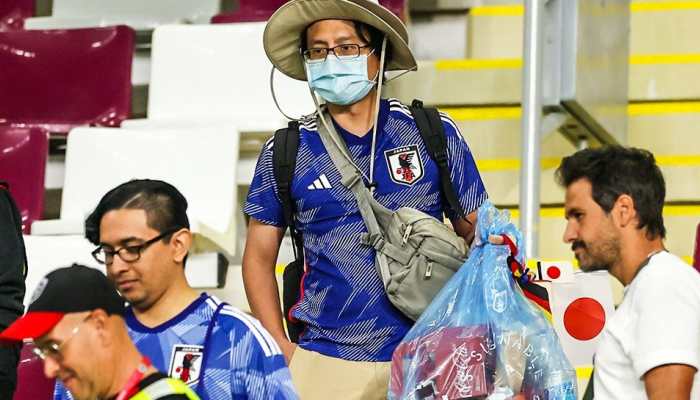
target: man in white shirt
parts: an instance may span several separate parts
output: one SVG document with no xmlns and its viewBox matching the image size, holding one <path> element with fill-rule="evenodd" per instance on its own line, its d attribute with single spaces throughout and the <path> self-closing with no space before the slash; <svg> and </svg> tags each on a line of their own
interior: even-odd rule
<svg viewBox="0 0 700 400">
<path fill-rule="evenodd" d="M 665 235 L 662 213 L 665 195 L 664 179 L 651 152 L 637 149 L 611 146 L 597 149 L 586 149 L 564 158 L 557 172 L 557 180 L 566 190 L 565 206 L 566 228 L 563 241 L 570 243 L 582 271 L 606 270 L 626 286 L 623 301 L 603 331 L 595 358 L 594 393 L 596 400 L 617 399 L 700 399 L 700 376 L 696 373 L 700 365 L 700 275 L 678 257 L 666 251 L 663 242 Z"/>
</svg>

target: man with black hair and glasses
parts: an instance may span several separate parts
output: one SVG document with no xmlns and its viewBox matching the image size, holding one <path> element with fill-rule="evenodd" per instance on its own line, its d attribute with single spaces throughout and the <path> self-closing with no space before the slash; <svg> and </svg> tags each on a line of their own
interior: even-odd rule
<svg viewBox="0 0 700 400">
<path fill-rule="evenodd" d="M 75 264 L 70 267 L 58 269 L 48 274 L 38 285 L 27 313 L 0 334 L 0 341 L 18 342 L 27 339 L 33 340 L 36 346 L 33 351 L 43 360 L 45 376 L 58 379 L 70 390 L 75 399 L 83 400 L 105 399 L 128 400 L 199 400 L 195 393 L 182 381 L 167 377 L 155 369 L 148 358 L 138 351 L 129 337 L 124 318 L 125 309 L 124 302 L 111 283 L 99 270 Z"/>
<path fill-rule="evenodd" d="M 187 212 L 187 201 L 177 189 L 166 182 L 155 180 L 134 180 L 118 186 L 106 194 L 86 221 L 86 238 L 98 246 L 93 252 L 94 259 L 105 265 L 108 276 L 129 304 L 125 316 L 130 335 L 141 352 L 150 358 L 156 368 L 165 372 L 170 376 L 182 379 L 203 399 L 297 399 L 282 352 L 264 328 L 253 318 L 205 293 L 199 294 L 187 283 L 184 270 L 192 239 Z M 58 385 L 55 400 L 68 398 L 65 390 Z"/>
<path fill-rule="evenodd" d="M 700 277 L 695 270 L 678 257 L 668 252 L 664 246 L 665 230 L 662 213 L 665 195 L 665 181 L 653 155 L 648 151 L 617 146 L 596 149 L 586 149 L 564 158 L 557 172 L 558 181 L 566 189 L 565 204 L 566 228 L 563 241 L 569 242 L 582 271 L 606 270 L 625 286 L 624 298 L 611 319 L 607 322 L 596 351 L 593 392 L 596 400 L 619 399 L 700 399 L 700 376 L 696 373 L 700 365 Z"/>
</svg>

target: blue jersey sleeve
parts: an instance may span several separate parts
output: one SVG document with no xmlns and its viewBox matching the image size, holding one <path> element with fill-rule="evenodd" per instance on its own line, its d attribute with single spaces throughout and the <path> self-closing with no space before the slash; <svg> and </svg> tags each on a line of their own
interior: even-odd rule
<svg viewBox="0 0 700 400">
<path fill-rule="evenodd" d="M 253 345 L 249 350 L 252 354 L 248 377 L 246 378 L 247 392 L 256 395 L 247 397 L 253 399 L 265 399 L 284 400 L 299 399 L 294 388 L 289 370 L 286 364 L 284 357 L 281 352 L 271 355 L 265 354 L 264 350 L 258 345 Z"/>
<path fill-rule="evenodd" d="M 73 400 L 73 398 L 69 391 L 65 388 L 59 380 L 56 380 L 55 388 L 54 393 L 53 400 Z"/>
<path fill-rule="evenodd" d="M 274 177 L 272 155 L 273 140 L 271 139 L 264 145 L 257 162 L 256 168 L 243 211 L 251 217 L 266 224 L 281 227 L 285 226 L 284 216 L 277 189 L 277 185 Z"/>
<path fill-rule="evenodd" d="M 212 348 L 205 367 L 212 372 L 211 376 L 219 376 L 215 371 L 227 371 L 230 382 L 231 394 L 230 398 L 240 400 L 277 400 L 298 399 L 283 355 L 278 345 L 270 335 L 257 320 L 230 306 L 225 306 L 221 311 L 216 330 L 209 344 Z M 209 394 L 211 398 L 216 397 L 216 389 L 212 387 Z"/>
<path fill-rule="evenodd" d="M 475 161 L 466 141 L 456 124 L 445 113 L 440 113 L 442 120 L 447 141 L 448 165 L 450 169 L 450 173 L 453 186 L 459 198 L 460 203 L 465 213 L 468 214 L 476 210 L 488 197 L 485 187 L 478 170 Z M 449 211 L 449 204 L 444 204 L 448 218 L 452 218 L 457 217 Z"/>
</svg>

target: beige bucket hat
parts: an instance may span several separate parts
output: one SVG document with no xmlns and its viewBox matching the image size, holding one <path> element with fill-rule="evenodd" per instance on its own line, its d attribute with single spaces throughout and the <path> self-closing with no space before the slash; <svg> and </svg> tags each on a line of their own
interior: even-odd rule
<svg viewBox="0 0 700 400">
<path fill-rule="evenodd" d="M 333 19 L 352 20 L 365 23 L 376 28 L 387 36 L 387 44 L 391 49 L 392 56 L 387 65 L 386 70 L 413 70 L 417 68 L 416 61 L 408 45 L 408 34 L 405 26 L 401 20 L 389 10 L 371 0 L 291 0 L 278 9 L 270 18 L 265 28 L 263 39 L 264 49 L 272 64 L 281 72 L 295 79 L 305 81 L 306 77 L 303 57 L 300 50 L 302 32 L 314 22 L 327 19 Z"/>
</svg>

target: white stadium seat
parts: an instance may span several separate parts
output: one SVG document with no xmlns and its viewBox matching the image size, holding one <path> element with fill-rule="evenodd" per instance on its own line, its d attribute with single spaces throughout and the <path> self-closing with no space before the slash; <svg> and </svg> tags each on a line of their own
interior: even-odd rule
<svg viewBox="0 0 700 400">
<path fill-rule="evenodd" d="M 221 4 L 220 0 L 89 0 L 53 0 L 52 16 L 27 18 L 24 23 L 24 29 L 61 29 L 99 27 L 118 25 L 127 25 L 140 32 L 148 32 L 163 24 L 185 23 L 208 24 L 211 17 L 219 13 Z M 134 53 L 134 60 L 132 70 L 132 82 L 135 86 L 148 84 L 150 65 L 150 55 L 146 52 L 139 51 Z"/>
<path fill-rule="evenodd" d="M 248 23 L 205 25 L 168 25 L 158 27 L 153 34 L 151 72 L 148 100 L 148 118 L 144 120 L 130 120 L 124 126 L 145 125 L 171 126 L 179 124 L 234 123 L 240 132 L 270 132 L 286 124 L 285 119 L 276 107 L 269 89 L 271 64 L 263 51 L 262 38 L 265 23 Z M 280 105 L 287 114 L 296 117 L 314 112 L 314 107 L 306 83 L 275 73 L 275 88 Z"/>
<path fill-rule="evenodd" d="M 170 23 L 208 23 L 211 17 L 220 11 L 220 0 L 126 0 L 53 0 L 52 13 L 51 17 L 43 17 L 29 18 L 25 20 L 25 29 L 34 29 L 71 28 L 117 25 L 128 25 L 137 30 L 152 30 L 158 25 Z"/>
</svg>

